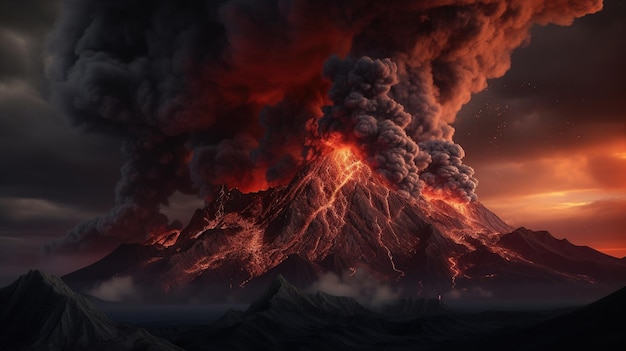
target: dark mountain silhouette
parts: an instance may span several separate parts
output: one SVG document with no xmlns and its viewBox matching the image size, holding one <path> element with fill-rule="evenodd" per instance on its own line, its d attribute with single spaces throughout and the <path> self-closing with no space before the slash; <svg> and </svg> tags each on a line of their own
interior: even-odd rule
<svg viewBox="0 0 626 351">
<path fill-rule="evenodd" d="M 564 347 L 598 349 L 620 349 L 626 341 L 623 331 L 626 326 L 623 316 L 626 309 L 626 287 L 583 307 L 554 310 L 524 310 L 467 312 L 451 309 L 437 299 L 405 299 L 389 300 L 376 306 L 364 306 L 351 297 L 337 296 L 321 292 L 306 292 L 299 289 L 279 274 L 250 306 L 243 311 L 230 310 L 217 321 L 183 327 L 176 325 L 152 326 L 154 335 L 140 328 L 121 325 L 111 321 L 80 295 L 71 290 L 59 278 L 36 271 L 31 271 L 0 291 L 0 350 L 185 350 L 189 351 L 218 350 L 456 350 L 552 350 Z"/>
<path fill-rule="evenodd" d="M 189 350 L 233 349 L 240 350 L 320 350 L 325 349 L 354 350 L 552 350 L 567 347 L 574 349 L 620 349 L 626 340 L 623 332 L 626 323 L 622 317 L 626 308 L 626 287 L 588 305 L 552 310 L 503 310 L 475 312 L 461 312 L 450 309 L 437 300 L 413 300 L 410 304 L 421 308 L 405 309 L 408 305 L 399 300 L 393 301 L 394 308 L 380 307 L 375 309 L 364 307 L 351 298 L 334 296 L 320 292 L 314 293 L 302 292 L 279 275 L 270 285 L 267 290 L 244 311 L 229 311 L 219 320 L 207 327 L 181 334 L 176 340 L 177 344 Z"/>
<path fill-rule="evenodd" d="M 514 332 L 507 332 L 477 344 L 482 349 L 534 350 L 579 349 L 615 350 L 624 348 L 626 344 L 626 320 L 624 316 L 626 312 L 626 287 L 574 311 L 534 325 L 523 328 Z"/>
<path fill-rule="evenodd" d="M 438 300 L 430 300 L 412 301 L 413 309 L 398 314 L 383 307 L 377 310 L 368 309 L 349 297 L 334 296 L 322 292 L 312 293 L 303 292 L 291 284 L 283 276 L 278 276 L 258 299 L 254 301 L 246 311 L 240 312 L 231 311 L 211 326 L 184 335 L 175 342 L 187 350 L 233 349 L 240 350 L 403 350 L 414 349 L 416 345 L 420 345 L 420 349 L 436 349 L 441 339 L 453 334 L 464 340 L 483 331 L 483 326 L 473 327 L 463 320 L 455 318 Z M 389 304 L 397 309 L 408 302 L 396 302 Z"/>
<path fill-rule="evenodd" d="M 167 350 L 180 350 L 180 348 L 151 335 L 144 330 L 114 323 L 98 310 L 84 297 L 71 290 L 60 278 L 43 273 L 37 270 L 33 270 L 20 277 L 12 284 L 0 290 L 0 349 L 8 351 L 29 350 Z"/>
</svg>

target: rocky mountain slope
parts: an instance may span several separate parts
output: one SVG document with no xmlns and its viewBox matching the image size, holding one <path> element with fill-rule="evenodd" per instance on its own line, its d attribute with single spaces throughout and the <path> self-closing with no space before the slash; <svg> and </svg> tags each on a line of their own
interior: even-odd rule
<svg viewBox="0 0 626 351">
<path fill-rule="evenodd" d="M 63 277 L 66 282 L 78 290 L 85 290 L 114 276 L 131 276 L 136 283 L 167 295 L 194 293 L 213 298 L 242 295 L 254 296 L 279 273 L 301 288 L 313 285 L 325 274 L 331 273 L 347 279 L 359 272 L 363 272 L 382 284 L 389 284 L 407 296 L 435 297 L 452 292 L 467 294 L 477 290 L 499 297 L 534 297 L 557 296 L 565 292 L 588 298 L 600 297 L 626 282 L 626 264 L 621 260 L 555 238 L 546 232 L 535 232 L 522 228 L 515 230 L 478 202 L 461 203 L 448 199 L 428 198 L 412 199 L 390 189 L 385 182 L 348 150 L 339 149 L 305 166 L 289 185 L 255 193 L 244 194 L 235 189 L 223 189 L 219 196 L 205 208 L 197 210 L 190 223 L 183 230 L 166 233 L 142 244 L 123 245 L 99 262 Z"/>
</svg>

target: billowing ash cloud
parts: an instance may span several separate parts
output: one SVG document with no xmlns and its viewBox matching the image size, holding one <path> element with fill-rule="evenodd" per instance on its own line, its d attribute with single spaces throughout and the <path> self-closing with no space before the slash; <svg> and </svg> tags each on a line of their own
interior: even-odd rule
<svg viewBox="0 0 626 351">
<path fill-rule="evenodd" d="M 438 170 L 448 166 L 430 161 L 420 144 L 432 140 L 452 141 L 454 116 L 473 93 L 484 89 L 488 78 L 501 76 L 509 68 L 511 51 L 526 41 L 532 24 L 570 24 L 574 18 L 600 10 L 602 0 L 450 0 L 436 1 L 234 0 L 212 1 L 207 0 L 65 1 L 46 53 L 47 72 L 52 82 L 53 100 L 73 124 L 87 130 L 117 134 L 127 139 L 123 153 L 128 156 L 116 192 L 116 205 L 108 214 L 77 226 L 67 236 L 50 245 L 49 250 L 72 250 L 140 240 L 172 227 L 160 210 L 174 191 L 210 197 L 221 183 L 249 191 L 287 182 L 310 155 L 304 151 L 317 149 L 318 138 L 332 132 L 360 147 L 374 168 L 399 189 L 413 195 L 419 195 L 421 171 L 441 178 L 432 183 L 442 185 L 442 179 L 458 179 Z M 332 110 L 351 115 L 331 121 Z M 461 174 L 468 174 L 466 168 L 455 165 Z M 324 118 L 321 106 L 331 106 Z M 327 78 L 321 74 L 327 61 Z M 472 200 L 472 192 L 460 197 Z M 421 178 L 430 185 L 426 173 Z"/>
<path fill-rule="evenodd" d="M 329 93 L 333 106 L 324 108 L 325 114 L 319 121 L 320 134 L 327 139 L 340 138 L 342 143 L 356 145 L 376 172 L 388 180 L 402 192 L 408 196 L 416 196 L 420 194 L 419 170 L 425 168 L 429 160 L 429 154 L 420 153 L 417 143 L 406 134 L 405 129 L 411 121 L 411 115 L 404 111 L 403 107 L 389 96 L 390 88 L 398 82 L 397 67 L 390 59 L 376 60 L 364 56 L 357 61 L 332 59 L 327 64 L 325 73 L 334 83 Z M 336 132 L 339 136 L 333 137 Z"/>
<path fill-rule="evenodd" d="M 459 145 L 446 140 L 429 140 L 419 144 L 420 148 L 431 156 L 431 161 L 427 168 L 420 174 L 420 178 L 426 185 L 426 191 L 437 196 L 451 198 L 466 202 L 473 201 L 477 199 L 475 192 L 478 183 L 477 179 L 473 177 L 474 171 L 471 167 L 463 164 L 461 160 L 464 156 L 464 150 Z"/>
</svg>

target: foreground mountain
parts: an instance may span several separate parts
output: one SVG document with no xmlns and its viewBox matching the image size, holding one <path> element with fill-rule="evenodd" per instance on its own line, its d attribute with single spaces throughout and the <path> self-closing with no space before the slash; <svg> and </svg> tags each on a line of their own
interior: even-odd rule
<svg viewBox="0 0 626 351">
<path fill-rule="evenodd" d="M 31 271 L 17 279 L 14 283 L 0 290 L 0 349 L 9 351 L 28 350 L 108 350 L 180 350 L 180 348 L 151 335 L 144 330 L 116 324 L 99 311 L 84 297 L 76 293 L 66 286 L 60 278 L 43 273 L 37 270 Z"/>
<path fill-rule="evenodd" d="M 609 293 L 626 283 L 626 262 L 555 238 L 546 232 L 535 232 L 522 228 L 515 230 L 478 202 L 463 203 L 437 198 L 409 199 L 392 190 L 349 150 L 339 149 L 305 166 L 289 185 L 255 193 L 243 194 L 236 189 L 223 189 L 219 196 L 205 208 L 197 211 L 185 229 L 160 235 L 143 244 L 123 245 L 99 262 L 63 277 L 74 288 L 84 291 L 115 276 L 131 276 L 135 283 L 148 289 L 153 298 L 157 290 L 171 296 L 192 294 L 212 299 L 226 296 L 230 299 L 255 295 L 279 273 L 301 288 L 315 285 L 322 276 L 332 274 L 347 282 L 357 273 L 370 276 L 372 280 L 392 287 L 396 293 L 408 296 L 435 297 L 448 294 L 505 298 L 537 298 L 566 296 L 589 300 Z"/>
<path fill-rule="evenodd" d="M 165 339 L 158 338 L 142 329 L 120 325 L 111 321 L 80 295 L 72 291 L 57 278 L 37 271 L 32 271 L 0 291 L 0 350 L 184 350 L 191 351 L 214 350 L 456 350 L 552 350 L 564 347 L 598 349 L 620 349 L 626 341 L 623 331 L 626 326 L 623 315 L 626 311 L 626 287 L 606 297 L 581 307 L 555 310 L 527 310 L 465 312 L 448 308 L 439 299 L 387 300 L 375 306 L 365 306 L 350 297 L 332 295 L 321 292 L 309 293 L 301 291 L 279 275 L 256 300 L 244 311 L 231 310 L 217 321 L 197 324 L 151 326 L 151 331 Z"/>
<path fill-rule="evenodd" d="M 622 317 L 626 307 L 626 290 L 622 289 L 598 301 L 581 307 L 555 310 L 533 310 L 489 311 L 466 313 L 449 309 L 438 300 L 420 300 L 422 308 L 403 313 L 396 309 L 392 314 L 388 308 L 400 302 L 372 309 L 364 307 L 351 298 L 334 296 L 323 293 L 304 293 L 279 276 L 260 297 L 245 311 L 231 311 L 212 325 L 178 335 L 173 342 L 188 350 L 404 350 L 552 350 L 564 347 L 598 349 L 618 349 L 624 345 L 626 337 L 623 333 L 626 323 Z"/>
<path fill-rule="evenodd" d="M 442 339 L 453 340 L 459 344 L 485 332 L 484 325 L 474 326 L 461 319 L 456 318 L 437 300 L 422 301 L 423 309 L 415 309 L 406 313 L 388 313 L 387 306 L 381 306 L 376 310 L 366 308 L 352 298 L 329 295 L 322 292 L 312 293 L 302 292 L 279 275 L 260 298 L 251 304 L 247 310 L 242 312 L 231 311 L 218 321 L 208 327 L 181 335 L 175 343 L 188 350 L 364 350 L 413 350 L 417 345 L 421 349 L 439 349 Z"/>
<path fill-rule="evenodd" d="M 483 342 L 477 343 L 481 349 L 534 350 L 575 349 L 593 349 L 612 350 L 623 349 L 626 344 L 626 321 L 623 317 L 626 313 L 626 286 L 617 291 L 605 297 L 571 312 L 519 330 L 510 332 L 504 332 Z"/>
</svg>

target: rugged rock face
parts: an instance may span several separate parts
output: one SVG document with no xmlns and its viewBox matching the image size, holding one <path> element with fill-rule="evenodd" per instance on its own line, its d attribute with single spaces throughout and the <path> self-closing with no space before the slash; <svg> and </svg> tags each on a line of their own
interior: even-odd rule
<svg viewBox="0 0 626 351">
<path fill-rule="evenodd" d="M 165 341 L 151 335 L 144 330 L 116 324 L 95 308 L 87 299 L 71 290 L 60 278 L 32 269 L 28 274 L 22 276 L 12 284 L 0 290 L 0 350 L 76 350 L 80 349 L 91 350 L 182 350 Z"/>
<path fill-rule="evenodd" d="M 523 229 L 514 230 L 478 202 L 460 203 L 431 198 L 409 199 L 392 190 L 348 149 L 339 149 L 307 165 L 288 186 L 245 195 L 234 189 L 224 190 L 214 202 L 196 212 L 188 226 L 181 232 L 171 232 L 142 245 L 124 245 L 98 263 L 63 277 L 68 283 L 80 289 L 85 289 L 114 275 L 130 275 L 139 284 L 172 294 L 195 289 L 208 293 L 233 296 L 243 291 L 265 286 L 279 273 L 300 287 L 307 287 L 328 271 L 346 278 L 363 271 L 381 283 L 393 285 L 409 296 L 435 296 L 452 291 L 467 292 L 475 288 L 498 296 L 558 293 L 582 286 L 586 294 L 601 286 L 595 297 L 607 293 L 626 280 L 626 263 L 592 250 L 556 240 L 548 233 L 537 233 Z M 611 274 L 602 273 L 609 266 Z"/>
</svg>

